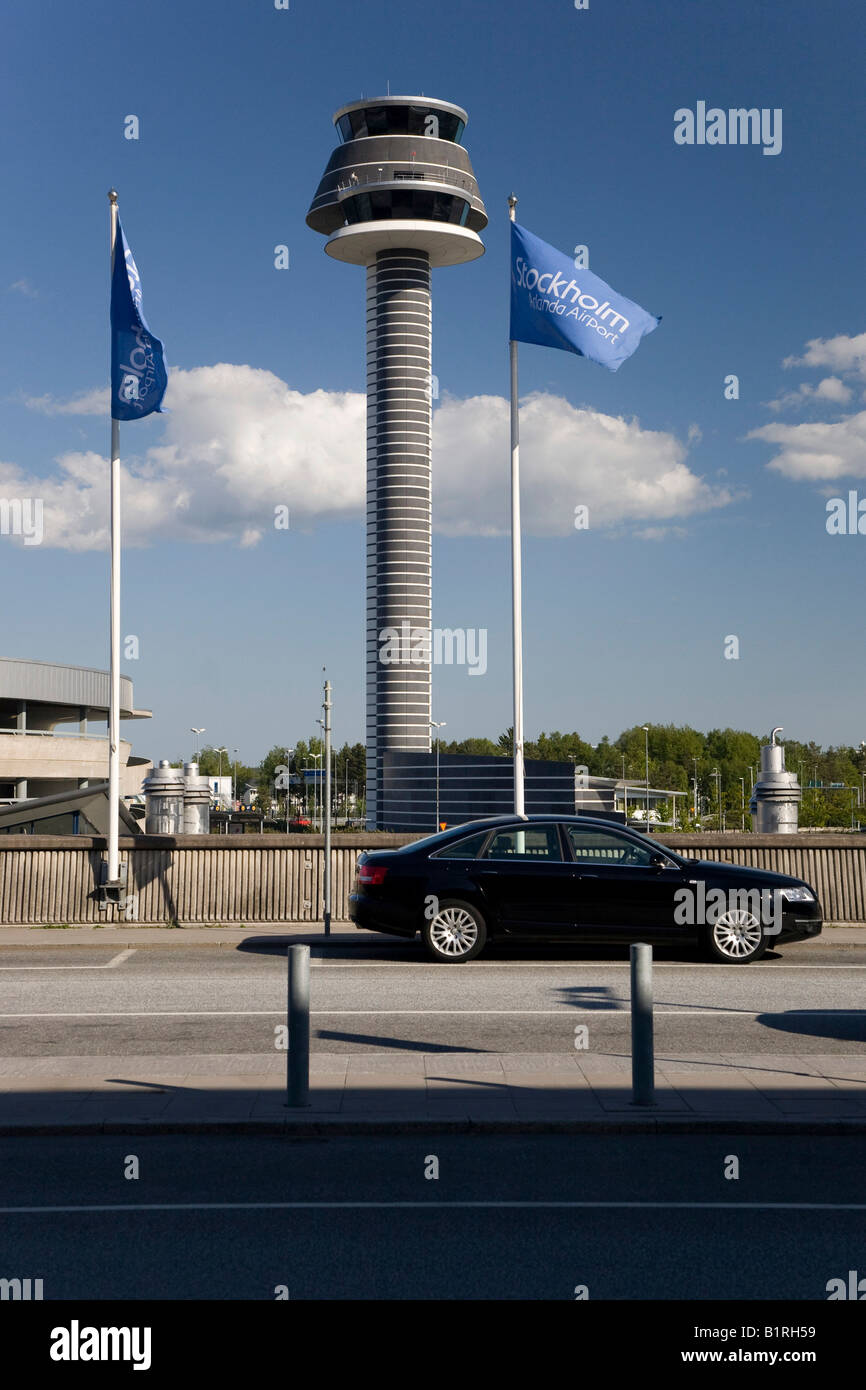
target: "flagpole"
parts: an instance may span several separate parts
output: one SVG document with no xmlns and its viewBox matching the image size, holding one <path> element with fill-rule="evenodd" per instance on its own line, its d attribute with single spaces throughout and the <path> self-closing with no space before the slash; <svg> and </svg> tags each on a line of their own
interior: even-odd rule
<svg viewBox="0 0 866 1390">
<path fill-rule="evenodd" d="M 518 377 L 518 355 L 517 340 L 510 340 L 511 497 L 512 574 L 513 676 L 513 774 L 514 814 L 524 816 L 524 755 L 523 722 L 521 521 L 520 516 Z M 508 200 L 510 221 L 514 223 L 517 198 L 512 192 Z"/>
<path fill-rule="evenodd" d="M 110 684 L 108 734 L 109 750 L 109 822 L 107 882 L 111 885 L 119 885 L 119 800 L 120 794 L 119 735 L 120 687 L 119 657 L 120 653 L 120 575 L 121 553 L 119 432 L 119 422 L 113 416 L 112 402 L 110 484 Z M 110 234 L 111 268 L 113 274 L 116 245 L 118 215 L 117 194 L 113 188 L 108 194 L 110 205 Z"/>
</svg>

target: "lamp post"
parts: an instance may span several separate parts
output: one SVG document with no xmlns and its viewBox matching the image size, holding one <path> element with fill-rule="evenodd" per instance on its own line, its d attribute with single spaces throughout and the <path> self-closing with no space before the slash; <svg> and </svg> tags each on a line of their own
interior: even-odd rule
<svg viewBox="0 0 866 1390">
<path fill-rule="evenodd" d="M 649 767 L 648 738 L 649 726 L 642 726 L 645 736 L 645 755 L 646 761 L 645 765 L 646 779 L 646 795 L 645 818 L 645 824 L 648 834 L 649 828 Z"/>
<path fill-rule="evenodd" d="M 219 771 L 218 775 L 219 783 L 219 795 L 220 803 L 222 800 L 222 789 L 221 785 L 222 775 L 222 756 L 228 752 L 224 746 L 220 746 L 217 750 L 219 757 Z"/>
<path fill-rule="evenodd" d="M 744 788 L 745 780 L 743 776 L 738 779 L 741 783 L 741 830 L 744 834 L 745 828 L 745 795 Z"/>
<path fill-rule="evenodd" d="M 232 808 L 233 810 L 237 799 L 237 768 L 238 770 L 237 755 L 239 750 L 236 747 L 233 751 L 234 760 L 233 767 L 232 796 Z"/>
<path fill-rule="evenodd" d="M 711 775 L 717 779 L 717 825 L 720 832 L 722 828 L 721 795 L 721 774 L 718 769 L 714 769 Z"/>
<path fill-rule="evenodd" d="M 694 793 L 694 804 L 693 808 L 695 824 L 697 824 L 698 816 L 698 787 L 697 766 L 698 758 L 693 756 L 692 758 L 694 769 L 693 785 Z"/>
<path fill-rule="evenodd" d="M 313 829 L 315 830 L 320 819 L 321 804 L 319 792 L 319 782 L 320 766 L 315 766 L 315 764 L 321 764 L 322 758 L 322 753 L 315 754 L 311 752 L 310 757 L 314 763 L 314 777 L 313 818 Z"/>
<path fill-rule="evenodd" d="M 191 727 L 190 730 L 195 735 L 194 746 L 194 761 L 198 763 L 199 752 L 198 747 L 198 740 L 200 735 L 207 731 L 204 727 L 199 728 Z"/>
<path fill-rule="evenodd" d="M 295 750 L 287 747 L 285 751 L 286 755 L 287 776 L 286 795 L 286 833 L 289 834 L 290 812 L 290 796 L 291 774 L 291 760 Z"/>
<path fill-rule="evenodd" d="M 439 764 L 441 738 L 437 731 L 436 740 L 435 788 L 435 807 L 436 819 L 435 828 L 438 833 L 439 827 L 439 822 L 440 785 L 439 772 L 440 762 Z M 430 720 L 430 727 L 438 730 L 446 726 L 446 721 L 437 721 Z"/>
</svg>

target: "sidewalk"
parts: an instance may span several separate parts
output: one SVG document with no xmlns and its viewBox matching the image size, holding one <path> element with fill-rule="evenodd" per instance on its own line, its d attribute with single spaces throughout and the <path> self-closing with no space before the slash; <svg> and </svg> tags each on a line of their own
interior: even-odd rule
<svg viewBox="0 0 866 1390">
<path fill-rule="evenodd" d="M 35 926 L 0 926 L 0 946 L 93 946 L 110 945 L 116 948 L 158 946 L 236 946 L 247 940 L 259 937 L 284 937 L 292 943 L 318 945 L 337 944 L 406 945 L 400 938 L 356 929 L 350 921 L 333 921 L 330 935 L 325 937 L 321 922 L 285 922 L 225 927 L 189 927 L 139 926 L 134 923 L 106 926 L 45 927 Z M 858 939 L 866 943 L 866 926 Z"/>
<path fill-rule="evenodd" d="M 403 1134 L 417 1132 L 633 1132 L 866 1133 L 866 1056 L 780 1054 L 662 1057 L 656 1059 L 656 1105 L 650 1110 L 631 1105 L 631 1059 L 613 1054 L 372 1053 L 351 1055 L 316 1053 L 311 1058 L 311 1106 L 305 1110 L 285 1109 L 286 1053 L 195 1056 L 0 1058 L 0 1135 L 124 1133 L 364 1133 Z"/>
</svg>

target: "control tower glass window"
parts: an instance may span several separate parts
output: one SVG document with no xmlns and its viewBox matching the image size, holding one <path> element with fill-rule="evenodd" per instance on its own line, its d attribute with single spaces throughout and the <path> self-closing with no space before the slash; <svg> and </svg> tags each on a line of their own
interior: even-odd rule
<svg viewBox="0 0 866 1390">
<path fill-rule="evenodd" d="M 358 194 L 345 200 L 342 206 L 347 224 L 393 219 L 437 221 L 465 226 L 470 208 L 469 202 L 449 194 L 406 187 L 406 189 L 384 190 Z"/>
<path fill-rule="evenodd" d="M 370 136 L 407 135 L 425 136 L 460 143 L 466 124 L 454 113 L 418 105 L 388 105 L 357 109 L 344 114 L 337 123 L 337 129 L 343 142 Z"/>
</svg>

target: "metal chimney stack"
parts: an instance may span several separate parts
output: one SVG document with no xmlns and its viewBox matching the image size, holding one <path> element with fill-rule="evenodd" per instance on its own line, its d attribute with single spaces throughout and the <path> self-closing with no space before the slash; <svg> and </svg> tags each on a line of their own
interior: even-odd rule
<svg viewBox="0 0 866 1390">
<path fill-rule="evenodd" d="M 208 777 L 200 774 L 198 762 L 188 762 L 183 765 L 184 788 L 183 797 L 183 834 L 209 834 L 210 824 L 211 791 Z"/>
<path fill-rule="evenodd" d="M 796 833 L 798 829 L 798 807 L 803 795 L 795 774 L 785 770 L 784 748 L 776 742 L 776 735 L 782 732 L 781 726 L 773 729 L 770 743 L 762 747 L 760 773 L 751 797 L 749 806 L 754 832 L 767 834 Z"/>
<path fill-rule="evenodd" d="M 180 769 L 172 767 L 168 760 L 162 760 L 145 780 L 143 785 L 146 801 L 145 833 L 151 835 L 180 835 L 184 828 L 184 777 Z"/>
</svg>

